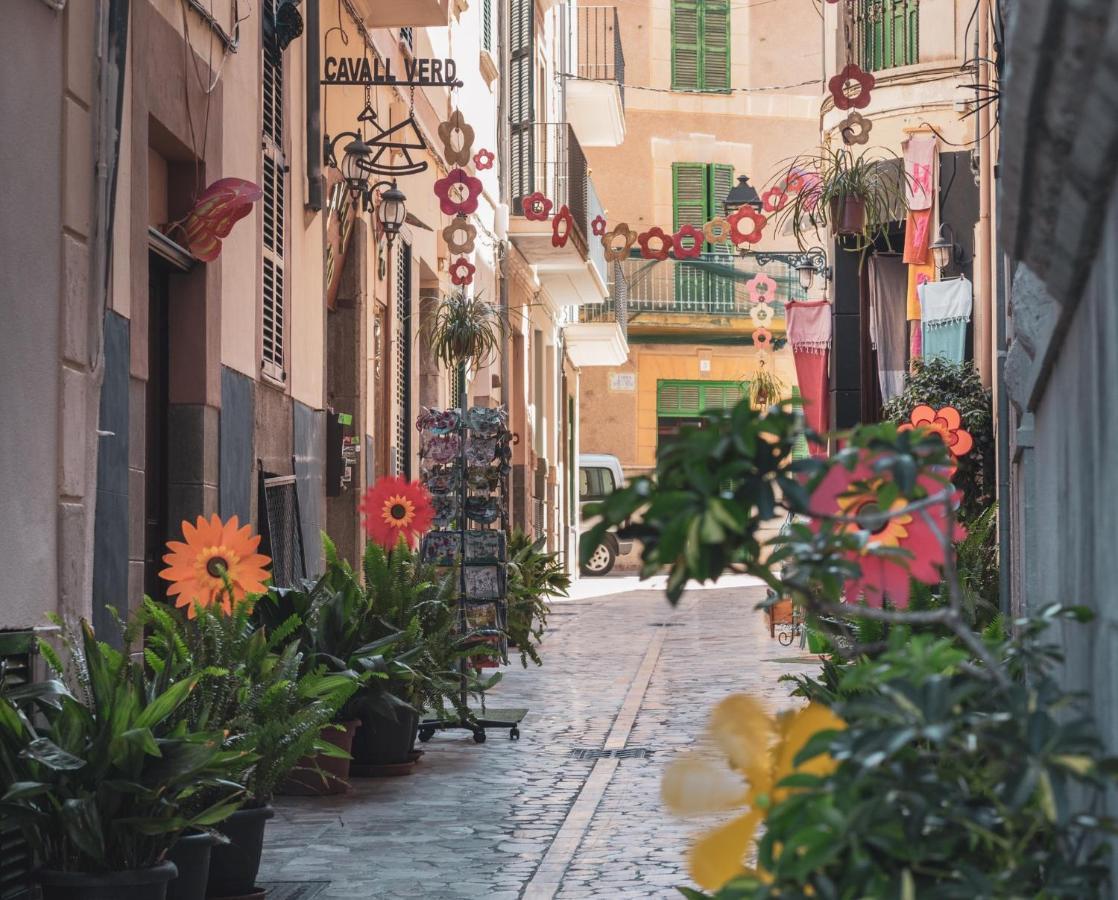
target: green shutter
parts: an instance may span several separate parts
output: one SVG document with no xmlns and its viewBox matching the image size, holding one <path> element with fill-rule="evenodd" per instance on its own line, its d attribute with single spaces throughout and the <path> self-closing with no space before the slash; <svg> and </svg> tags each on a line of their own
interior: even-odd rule
<svg viewBox="0 0 1118 900">
<path fill-rule="evenodd" d="M 673 229 L 678 230 L 683 224 L 690 224 L 701 229 L 708 219 L 708 165 L 700 163 L 673 163 Z M 703 271 L 681 260 L 675 264 L 675 305 L 682 310 L 700 311 L 705 300 L 707 280 Z"/>
<path fill-rule="evenodd" d="M 657 414 L 661 417 L 692 418 L 707 410 L 731 409 L 739 402 L 748 397 L 749 383 L 732 381 L 670 380 L 662 380 L 657 382 Z"/>
<path fill-rule="evenodd" d="M 481 14 L 481 24 L 482 28 L 481 41 L 482 50 L 492 51 L 492 0 L 482 0 Z"/>
<path fill-rule="evenodd" d="M 672 67 L 672 89 L 677 90 L 697 90 L 701 89 L 700 78 L 700 0 L 673 0 L 671 9 Z"/>
<path fill-rule="evenodd" d="M 731 86 L 730 71 L 730 3 L 707 0 L 702 6 L 701 85 L 703 90 L 709 92 L 728 92 Z"/>
<path fill-rule="evenodd" d="M 916 64 L 919 60 L 918 28 L 919 24 L 919 0 L 859 0 L 857 12 L 858 18 L 858 32 L 862 47 L 862 67 L 867 71 L 875 71 L 901 66 Z"/>
<path fill-rule="evenodd" d="M 804 459 L 810 457 L 810 451 L 806 437 L 802 433 L 797 436 L 794 444 L 792 453 L 793 459 Z M 791 403 L 794 411 L 802 413 L 803 409 L 803 402 L 798 387 L 794 386 L 792 389 L 792 396 Z"/>
</svg>

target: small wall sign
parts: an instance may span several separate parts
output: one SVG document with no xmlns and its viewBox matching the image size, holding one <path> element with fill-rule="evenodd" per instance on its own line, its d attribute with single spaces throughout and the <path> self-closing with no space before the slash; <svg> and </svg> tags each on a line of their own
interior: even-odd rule
<svg viewBox="0 0 1118 900">
<path fill-rule="evenodd" d="M 632 392 L 636 390 L 636 373 L 611 372 L 609 375 L 609 387 L 611 391 Z"/>
<path fill-rule="evenodd" d="M 400 85 L 461 87 L 463 83 L 457 79 L 457 68 L 455 59 L 415 58 L 404 61 L 403 72 L 394 71 L 391 58 L 383 61 L 377 58 L 328 56 L 325 61 L 321 83 L 325 85 Z"/>
</svg>

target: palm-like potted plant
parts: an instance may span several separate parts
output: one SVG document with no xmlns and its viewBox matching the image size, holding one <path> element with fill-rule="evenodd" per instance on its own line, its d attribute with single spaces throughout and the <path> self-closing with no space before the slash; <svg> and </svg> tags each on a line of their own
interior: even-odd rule
<svg viewBox="0 0 1118 900">
<path fill-rule="evenodd" d="M 21 826 L 39 867 L 37 879 L 45 900 L 103 900 L 108 897 L 127 897 L 131 900 L 162 900 L 177 868 L 164 857 L 180 833 L 191 827 L 214 826 L 235 812 L 245 797 L 243 781 L 255 758 L 250 749 L 226 747 L 223 734 L 216 726 L 193 728 L 182 718 L 203 677 L 198 671 L 168 684 L 155 684 L 132 658 L 129 645 L 122 653 L 96 640 L 92 628 L 83 621 L 77 634 L 65 630 L 68 667 L 46 643 L 41 650 L 58 674 L 73 684 L 73 692 L 60 680 L 0 693 L 0 772 L 6 787 L 0 799 L 0 814 Z"/>
<path fill-rule="evenodd" d="M 818 153 L 806 154 L 793 158 L 781 172 L 774 187 L 787 195 L 787 203 L 777 215 L 778 225 L 788 224 L 802 249 L 817 241 L 820 230 L 831 229 L 837 234 L 854 238 L 852 249 L 863 250 L 887 232 L 890 223 L 904 218 L 907 207 L 903 166 L 896 155 L 881 149 L 867 150 L 857 156 L 847 147 L 833 149 L 825 146 Z"/>
</svg>

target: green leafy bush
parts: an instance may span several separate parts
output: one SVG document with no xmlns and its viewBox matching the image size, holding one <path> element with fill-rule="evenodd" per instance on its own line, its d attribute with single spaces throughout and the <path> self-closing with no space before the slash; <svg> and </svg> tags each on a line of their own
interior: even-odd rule
<svg viewBox="0 0 1118 900">
<path fill-rule="evenodd" d="M 570 578 L 558 557 L 558 553 L 548 553 L 543 550 L 545 539 L 534 541 L 524 531 L 517 530 L 510 536 L 508 548 L 509 555 L 507 588 L 508 610 L 507 632 L 510 640 L 519 649 L 522 665 L 526 667 L 529 658 L 537 665 L 543 664 L 537 650 L 546 628 L 549 598 L 567 595 L 570 585 Z"/>
</svg>

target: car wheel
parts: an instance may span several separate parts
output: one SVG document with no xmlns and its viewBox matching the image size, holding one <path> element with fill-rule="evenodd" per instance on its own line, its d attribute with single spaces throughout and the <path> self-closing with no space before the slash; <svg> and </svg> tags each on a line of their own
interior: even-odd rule
<svg viewBox="0 0 1118 900">
<path fill-rule="evenodd" d="M 600 543 L 581 570 L 583 574 L 593 576 L 604 576 L 612 570 L 616 559 L 616 549 L 608 542 Z"/>
</svg>

